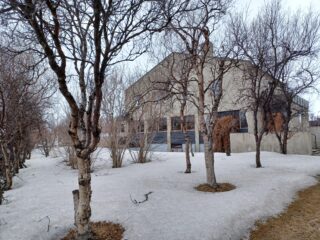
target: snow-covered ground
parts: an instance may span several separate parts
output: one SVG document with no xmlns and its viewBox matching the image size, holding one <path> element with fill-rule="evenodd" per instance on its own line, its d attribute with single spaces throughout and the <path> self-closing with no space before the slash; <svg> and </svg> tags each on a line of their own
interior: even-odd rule
<svg viewBox="0 0 320 240">
<path fill-rule="evenodd" d="M 187 175 L 183 173 L 185 161 L 183 153 L 158 153 L 154 155 L 155 161 L 145 164 L 130 164 L 126 160 L 125 167 L 118 169 L 112 169 L 108 160 L 108 153 L 103 150 L 94 165 L 95 171 L 92 175 L 92 217 L 94 221 L 105 220 L 121 223 L 126 229 L 124 239 L 133 240 L 218 240 L 233 239 L 238 240 L 248 233 L 255 221 L 281 212 L 293 199 L 297 191 L 315 183 L 313 176 L 320 174 L 320 157 L 291 155 L 285 156 L 279 154 L 262 152 L 262 163 L 264 168 L 258 169 L 254 168 L 254 153 L 233 154 L 230 158 L 222 154 L 217 154 L 216 169 L 218 182 L 230 182 L 238 187 L 233 191 L 222 193 L 206 193 L 195 191 L 194 186 L 205 182 L 205 167 L 202 153 L 198 153 L 192 158 L 193 170 L 192 174 Z M 0 240 L 20 240 L 57 239 L 65 234 L 69 228 L 73 227 L 73 207 L 71 191 L 77 187 L 77 172 L 64 165 L 61 158 L 45 158 L 35 151 L 31 160 L 27 162 L 28 168 L 21 170 L 19 177 L 15 177 L 13 190 L 6 192 L 7 204 L 0 206 Z M 149 200 L 139 205 L 133 204 L 131 198 L 140 201 L 144 199 L 144 194 L 151 192 Z M 48 232 L 49 218 L 51 223 Z"/>
</svg>

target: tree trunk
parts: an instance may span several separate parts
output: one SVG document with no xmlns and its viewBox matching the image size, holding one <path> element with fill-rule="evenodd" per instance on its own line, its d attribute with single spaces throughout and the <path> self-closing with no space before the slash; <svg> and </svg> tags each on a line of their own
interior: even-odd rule
<svg viewBox="0 0 320 240">
<path fill-rule="evenodd" d="M 13 156 L 14 160 L 13 163 L 14 169 L 14 173 L 17 174 L 19 173 L 21 157 L 20 155 L 20 151 L 15 148 L 13 152 Z"/>
<path fill-rule="evenodd" d="M 207 178 L 207 183 L 211 186 L 216 187 L 217 185 L 217 184 L 214 167 L 214 155 L 212 147 L 212 143 L 209 141 L 207 136 L 205 136 L 203 137 L 204 141 L 205 159 Z"/>
<path fill-rule="evenodd" d="M 75 223 L 77 228 L 78 240 L 89 240 L 91 236 L 91 230 L 89 221 L 91 216 L 91 209 L 90 205 L 91 197 L 91 182 L 90 165 L 91 167 L 90 161 L 90 157 L 82 158 L 78 157 L 78 176 L 79 192 L 79 196 L 78 203 L 76 197 L 74 197 L 74 205 L 77 206 L 75 213 L 76 219 Z M 72 192 L 75 193 L 75 191 Z"/>
<path fill-rule="evenodd" d="M 282 150 L 282 154 L 287 154 L 287 146 L 288 136 L 286 135 L 289 135 L 285 133 L 284 136 L 282 147 L 281 152 Z"/>
<path fill-rule="evenodd" d="M 5 171 L 6 184 L 4 190 L 10 190 L 12 187 L 13 182 L 12 181 L 12 175 L 10 161 L 9 156 L 8 156 L 6 148 L 1 144 L 1 148 L 4 161 Z"/>
<path fill-rule="evenodd" d="M 291 112 L 286 113 L 288 114 L 287 119 L 286 117 L 285 123 L 283 135 L 283 137 L 281 149 L 282 154 L 287 154 L 287 145 L 288 141 L 289 127 L 289 121 L 291 117 Z"/>
<path fill-rule="evenodd" d="M 190 141 L 189 136 L 185 135 L 185 148 L 186 164 L 186 168 L 185 173 L 191 173 L 191 168 L 190 153 Z M 185 134 L 187 134 L 186 132 Z"/>
<path fill-rule="evenodd" d="M 262 167 L 260 159 L 260 151 L 261 143 L 261 139 L 257 139 L 259 140 L 256 140 L 256 168 L 260 168 Z"/>
<path fill-rule="evenodd" d="M 225 146 L 225 150 L 226 156 L 231 156 L 231 149 L 230 136 L 230 132 L 232 131 L 230 131 L 227 136 L 226 139 Z"/>
<path fill-rule="evenodd" d="M 0 206 L 2 204 L 3 198 L 3 190 L 1 184 L 0 186 Z"/>
<path fill-rule="evenodd" d="M 256 108 L 253 113 L 254 121 L 254 134 L 256 145 L 256 168 L 258 168 L 262 167 L 260 157 L 260 150 L 261 144 L 263 133 L 259 137 L 258 120 L 258 108 Z"/>
</svg>

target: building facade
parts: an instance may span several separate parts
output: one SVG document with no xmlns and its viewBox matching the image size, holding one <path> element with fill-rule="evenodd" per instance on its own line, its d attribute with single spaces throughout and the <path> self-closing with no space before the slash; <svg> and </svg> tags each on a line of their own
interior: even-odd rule
<svg viewBox="0 0 320 240">
<path fill-rule="evenodd" d="M 174 101 L 169 92 L 165 87 L 167 82 L 173 77 L 178 80 L 181 73 L 183 54 L 176 53 L 172 53 L 128 88 L 125 92 L 127 111 L 132 113 L 126 125 L 126 132 L 133 128 L 132 122 L 140 126 L 136 130 L 142 134 L 147 134 L 153 132 L 151 142 L 153 151 L 182 151 L 185 141 L 183 132 L 181 128 L 180 115 L 180 101 Z M 246 88 L 246 84 L 244 73 L 239 66 L 229 69 L 224 75 L 222 86 L 222 97 L 219 106 L 218 113 L 218 117 L 231 116 L 235 119 L 235 125 L 237 126 L 230 135 L 231 152 L 240 152 L 255 151 L 255 143 L 253 134 L 254 128 L 253 112 L 250 108 L 250 102 L 243 97 L 243 93 Z M 308 119 L 308 102 L 301 98 L 295 99 L 295 107 L 300 111 L 290 124 L 291 133 L 288 145 L 288 153 L 301 154 L 311 154 L 312 148 Z M 199 130 L 198 111 L 195 102 L 197 99 L 197 87 L 191 80 L 188 86 L 190 95 L 192 99 L 188 99 L 185 111 L 185 118 L 188 134 L 192 144 L 193 151 L 198 152 L 203 151 L 203 141 Z M 270 133 L 263 137 L 261 151 L 271 151 L 280 152 L 279 144 L 274 134 Z M 206 63 L 204 72 L 205 82 L 209 82 L 214 68 L 220 60 L 212 56 Z M 211 103 L 209 95 L 216 89 L 208 84 L 209 91 L 206 94 L 206 103 L 209 107 Z M 268 75 L 262 83 L 264 88 L 268 88 Z M 246 67 L 247 62 L 241 62 L 240 64 Z M 188 78 L 192 78 L 192 74 L 189 74 Z"/>
</svg>

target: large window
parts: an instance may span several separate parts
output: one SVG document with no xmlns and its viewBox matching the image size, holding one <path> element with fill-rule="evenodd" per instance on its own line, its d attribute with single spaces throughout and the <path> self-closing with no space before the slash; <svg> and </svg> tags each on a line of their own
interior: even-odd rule
<svg viewBox="0 0 320 240">
<path fill-rule="evenodd" d="M 180 117 L 173 117 L 171 118 L 172 126 L 172 131 L 181 131 L 182 129 Z M 185 116 L 185 121 L 187 130 L 194 130 L 195 123 L 194 122 L 194 115 L 189 115 Z"/>
<path fill-rule="evenodd" d="M 239 113 L 240 129 L 248 129 L 248 125 L 245 112 L 240 111 Z"/>
<path fill-rule="evenodd" d="M 227 116 L 232 116 L 238 121 L 237 123 L 239 128 L 239 132 L 247 132 L 248 130 L 248 125 L 245 112 L 244 111 L 234 110 L 230 110 L 232 111 L 228 111 L 218 112 L 218 116 L 219 118 Z"/>
<path fill-rule="evenodd" d="M 167 131 L 167 119 L 165 118 L 161 118 L 159 121 L 159 131 Z"/>
<path fill-rule="evenodd" d="M 171 120 L 172 127 L 172 131 L 177 131 L 181 130 L 181 124 L 180 117 L 172 117 Z"/>
<path fill-rule="evenodd" d="M 189 116 L 185 116 L 185 118 L 186 126 L 187 130 L 194 130 L 195 122 L 194 115 L 187 115 Z"/>
</svg>

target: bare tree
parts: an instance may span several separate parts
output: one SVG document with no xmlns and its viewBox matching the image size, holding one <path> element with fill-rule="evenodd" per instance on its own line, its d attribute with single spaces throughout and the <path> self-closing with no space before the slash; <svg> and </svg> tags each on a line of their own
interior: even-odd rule
<svg viewBox="0 0 320 240">
<path fill-rule="evenodd" d="M 190 76 L 192 72 L 193 67 L 190 60 L 184 52 L 183 49 L 183 45 L 178 39 L 174 39 L 173 35 L 167 33 L 164 39 L 164 43 L 165 53 L 170 52 L 170 54 L 166 59 L 166 61 L 161 61 L 160 64 L 164 69 L 164 71 L 160 71 L 162 75 L 160 79 L 153 79 L 154 85 L 152 91 L 160 92 L 161 99 L 157 98 L 159 100 L 168 102 L 172 105 L 178 104 L 179 110 L 180 121 L 181 129 L 184 135 L 186 168 L 185 173 L 191 173 L 191 166 L 190 153 L 192 153 L 192 146 L 191 139 L 188 132 L 188 125 L 186 118 L 187 105 L 193 103 L 188 99 L 191 99 L 194 93 L 191 90 L 191 81 Z M 180 52 L 174 52 L 178 50 Z"/>
<path fill-rule="evenodd" d="M 204 142 L 207 183 L 212 186 L 217 187 L 217 183 L 214 168 L 214 151 L 213 132 L 217 119 L 217 114 L 219 105 L 222 95 L 222 83 L 224 75 L 229 68 L 229 64 L 224 57 L 213 64 L 212 47 L 210 40 L 210 36 L 214 31 L 217 24 L 226 12 L 231 2 L 222 0 L 212 1 L 207 0 L 205 1 L 196 1 L 192 2 L 193 11 L 173 19 L 167 30 L 173 32 L 176 36 L 183 44 L 186 52 L 187 58 L 192 67 L 192 73 L 190 77 L 197 87 L 196 96 L 193 101 L 198 111 L 198 116 L 201 134 Z M 205 71 L 210 71 L 210 79 L 205 81 Z"/>
<path fill-rule="evenodd" d="M 152 153 L 151 154 L 153 140 L 159 124 L 160 118 L 162 114 L 161 107 L 161 102 L 155 105 L 154 101 L 148 101 L 146 95 L 144 99 L 140 99 L 140 103 L 134 108 L 129 117 L 128 126 L 128 135 L 130 139 L 130 147 L 129 152 L 134 163 L 143 163 L 150 162 Z"/>
<path fill-rule="evenodd" d="M 100 128 L 99 123 L 102 98 L 102 87 L 108 70 L 110 66 L 125 60 L 132 60 L 145 51 L 145 40 L 149 38 L 153 32 L 159 31 L 171 20 L 164 21 L 162 12 L 165 11 L 171 15 L 178 11 L 186 4 L 179 1 L 164 1 L 127 0 L 105 1 L 98 0 L 86 1 L 67 0 L 61 1 L 45 1 L 17 0 L 13 1 L 1 0 L 0 12 L 4 12 L 3 19 L 7 24 L 8 32 L 12 32 L 16 38 L 25 43 L 21 46 L 28 46 L 20 51 L 35 50 L 47 60 L 52 70 L 55 74 L 59 85 L 59 89 L 69 106 L 71 115 L 69 129 L 69 134 L 76 150 L 78 161 L 78 175 L 79 190 L 73 191 L 74 197 L 76 222 L 78 239 L 90 239 L 90 223 L 91 209 L 90 205 L 91 193 L 90 156 L 95 150 L 100 139 Z M 79 102 L 72 91 L 68 79 L 74 83 L 71 87 L 76 88 L 80 96 Z M 66 69 L 73 68 L 73 73 L 69 74 Z M 120 51 L 126 46 L 126 51 Z"/>
<path fill-rule="evenodd" d="M 125 125 L 126 122 L 125 117 L 126 114 L 125 109 L 124 93 L 126 85 L 126 81 L 121 69 L 113 69 L 110 76 L 107 80 L 107 84 L 108 88 L 104 88 L 104 95 L 102 105 L 102 111 L 104 119 L 105 130 L 104 132 L 105 134 L 104 139 L 109 150 L 113 168 L 120 168 L 126 151 L 128 148 L 130 141 L 130 135 L 124 133 L 126 132 Z"/>
<path fill-rule="evenodd" d="M 318 64 L 320 37 L 320 15 L 315 13 L 310 10 L 306 13 L 302 13 L 301 11 L 291 14 L 283 11 L 281 0 L 267 6 L 262 19 L 266 27 L 270 31 L 271 35 L 268 41 L 270 41 L 271 51 L 266 57 L 268 60 L 266 67 L 268 74 L 278 81 L 277 88 L 273 105 L 282 112 L 283 122 L 283 128 L 279 131 L 275 131 L 280 147 L 282 153 L 286 155 L 288 139 L 291 134 L 290 125 L 293 119 L 301 115 L 307 117 L 308 107 L 306 101 L 300 98 L 301 94 L 306 93 L 314 88 L 319 78 Z"/>
<path fill-rule="evenodd" d="M 245 16 L 238 15 L 231 20 L 230 29 L 232 41 L 235 43 L 238 56 L 241 60 L 247 60 L 240 67 L 244 74 L 243 80 L 243 86 L 241 90 L 241 98 L 247 102 L 247 108 L 253 112 L 254 126 L 254 133 L 256 145 L 256 166 L 261 168 L 260 152 L 261 142 L 264 134 L 268 132 L 268 124 L 273 121 L 273 112 L 276 110 L 275 105 L 282 105 L 286 118 L 284 125 L 283 133 L 276 133 L 281 146 L 282 152 L 286 152 L 286 148 L 289 129 L 289 123 L 293 116 L 291 113 L 293 108 L 293 103 L 298 94 L 311 86 L 315 79 L 309 78 L 309 81 L 301 81 L 298 88 L 294 90 L 295 81 L 292 70 L 296 72 L 308 72 L 297 66 L 296 63 L 301 63 L 304 65 L 307 58 L 313 58 L 318 39 L 319 18 L 313 16 L 310 12 L 308 16 L 303 17 L 298 14 L 294 15 L 286 14 L 282 12 L 280 0 L 271 4 L 267 4 L 253 20 L 248 23 Z M 291 73 L 287 72 L 291 67 Z M 295 65 L 294 69 L 291 65 Z M 306 83 L 301 85 L 302 82 Z"/>
<path fill-rule="evenodd" d="M 39 142 L 40 146 L 39 145 L 40 150 L 45 157 L 47 157 L 50 155 L 50 151 L 52 150 L 55 144 L 56 140 L 56 134 L 54 131 L 54 126 L 52 127 L 47 123 L 45 123 L 38 126 L 39 139 L 41 141 Z"/>
</svg>

